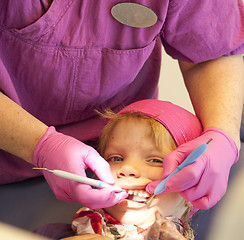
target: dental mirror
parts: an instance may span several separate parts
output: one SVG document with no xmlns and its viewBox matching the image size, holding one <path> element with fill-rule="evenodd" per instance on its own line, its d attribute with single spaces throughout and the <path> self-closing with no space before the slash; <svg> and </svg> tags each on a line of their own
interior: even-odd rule
<svg viewBox="0 0 244 240">
<path fill-rule="evenodd" d="M 116 4 L 111 10 L 111 13 L 114 18 L 119 22 L 125 25 L 132 27 L 141 28 L 145 28 L 153 26 L 157 21 L 158 17 L 157 16 L 153 10 L 143 5 L 136 3 L 118 3 L 120 4 Z"/>
</svg>

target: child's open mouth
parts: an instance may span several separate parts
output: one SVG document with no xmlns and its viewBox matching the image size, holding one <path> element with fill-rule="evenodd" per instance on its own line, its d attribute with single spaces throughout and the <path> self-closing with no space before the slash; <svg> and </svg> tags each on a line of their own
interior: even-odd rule
<svg viewBox="0 0 244 240">
<path fill-rule="evenodd" d="M 134 189 L 136 190 L 128 189 L 130 190 L 126 190 L 129 195 L 126 199 L 132 201 L 140 203 L 145 203 L 147 200 L 151 195 L 147 192 L 145 190 L 139 189 Z"/>
</svg>

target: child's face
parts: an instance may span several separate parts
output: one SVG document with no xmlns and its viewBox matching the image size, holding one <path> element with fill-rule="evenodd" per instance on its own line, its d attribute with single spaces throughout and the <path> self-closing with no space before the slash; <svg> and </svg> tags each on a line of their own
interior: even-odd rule
<svg viewBox="0 0 244 240">
<path fill-rule="evenodd" d="M 147 184 L 155 180 L 161 180 L 163 172 L 163 158 L 173 150 L 170 146 L 170 144 L 164 144 L 163 148 L 161 151 L 156 148 L 154 140 L 150 136 L 151 131 L 150 127 L 145 120 L 138 120 L 128 119 L 126 120 L 122 120 L 116 125 L 112 131 L 104 153 L 104 157 L 109 163 L 115 180 L 115 184 L 123 188 L 130 194 L 128 198 L 113 206 L 106 209 L 106 211 L 119 221 L 126 224 L 143 224 L 153 222 L 154 220 L 156 210 L 160 212 L 162 216 L 166 216 L 173 215 L 180 218 L 186 209 L 184 200 L 179 193 L 164 193 L 156 196 L 149 204 L 145 204 L 145 200 L 151 196 L 144 190 Z"/>
</svg>

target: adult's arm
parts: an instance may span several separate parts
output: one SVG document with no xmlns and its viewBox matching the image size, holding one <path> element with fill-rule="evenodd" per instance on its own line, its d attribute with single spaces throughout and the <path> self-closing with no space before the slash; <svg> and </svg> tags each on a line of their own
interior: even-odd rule
<svg viewBox="0 0 244 240">
<path fill-rule="evenodd" d="M 47 130 L 48 126 L 43 123 L 30 114 L 9 98 L 1 92 L 0 93 L 0 145 L 0 149 L 4 150 L 23 159 L 28 162 L 32 164 L 32 157 L 34 149 L 37 143 Z"/>
<path fill-rule="evenodd" d="M 96 150 L 72 137 L 56 132 L 54 127 L 48 127 L 23 109 L 7 97 L 2 93 L 0 93 L 0 148 L 21 158 L 41 168 L 56 169 L 62 170 L 74 173 L 82 176 L 86 176 L 85 169 L 90 167 L 102 181 L 113 184 L 114 180 L 110 170 L 109 164 L 98 154 Z M 48 172 L 43 173 L 49 185 L 55 194 L 57 199 L 62 200 L 79 202 L 85 206 L 92 208 L 97 208 L 106 207 L 114 205 L 129 195 L 125 191 L 116 194 L 111 188 L 99 189 L 92 189 L 89 185 L 83 184 L 58 177 Z"/>
<path fill-rule="evenodd" d="M 239 150 L 240 147 L 240 128 L 243 104 L 244 96 L 244 64 L 242 55 L 235 55 L 233 56 L 223 57 L 205 62 L 196 64 L 188 63 L 183 61 L 179 61 L 180 66 L 188 92 L 190 96 L 197 117 L 201 120 L 204 130 L 215 127 L 220 129 L 227 133 L 235 142 Z"/>
<path fill-rule="evenodd" d="M 244 67 L 242 55 L 224 57 L 197 64 L 192 64 L 184 62 L 179 62 L 184 79 L 187 88 L 196 114 L 202 123 L 204 132 L 201 136 L 177 148 L 167 160 L 168 168 L 165 160 L 165 174 L 175 168 L 174 164 L 170 164 L 174 158 L 176 162 L 181 163 L 192 150 L 209 139 L 213 138 L 207 149 L 201 157 L 193 164 L 186 168 L 169 181 L 167 183 L 167 188 L 175 191 L 179 191 L 185 199 L 192 202 L 195 208 L 194 211 L 198 209 L 207 209 L 213 206 L 222 198 L 226 191 L 228 183 L 229 172 L 231 167 L 238 159 L 240 144 L 240 128 L 244 96 Z"/>
<path fill-rule="evenodd" d="M 228 183 L 229 172 L 231 167 L 238 159 L 238 151 L 240 147 L 240 127 L 243 104 L 244 84 L 244 66 L 242 56 L 229 56 L 197 64 L 186 63 L 181 61 L 180 65 L 185 82 L 187 88 L 196 113 L 202 123 L 204 130 L 201 136 L 191 141 L 180 146 L 174 151 L 164 158 L 164 169 L 163 178 L 170 174 L 195 148 L 213 138 L 209 144 L 207 150 L 199 157 L 195 163 L 188 166 L 167 181 L 166 186 L 168 191 L 180 192 L 187 201 L 191 201 L 194 206 L 194 213 L 198 208 L 207 209 L 213 206 L 222 198 L 226 191 Z M 157 184 L 156 182 L 148 187 L 148 191 L 152 192 Z"/>
</svg>

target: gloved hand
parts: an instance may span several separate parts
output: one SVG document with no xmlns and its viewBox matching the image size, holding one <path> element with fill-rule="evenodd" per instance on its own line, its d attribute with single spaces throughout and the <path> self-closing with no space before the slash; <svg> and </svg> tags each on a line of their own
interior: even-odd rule
<svg viewBox="0 0 244 240">
<path fill-rule="evenodd" d="M 235 143 L 225 132 L 216 128 L 210 128 L 203 132 L 201 136 L 180 146 L 174 151 L 164 158 L 164 166 L 163 179 L 169 175 L 178 165 L 182 163 L 187 156 L 200 145 L 207 142 L 210 138 L 214 138 L 208 145 L 206 150 L 193 164 L 189 165 L 173 176 L 166 182 L 166 192 L 179 192 L 186 201 L 191 201 L 194 206 L 194 212 L 198 209 L 208 209 L 215 205 L 223 196 L 225 193 L 227 188 L 229 173 L 231 166 L 238 160 L 239 152 Z M 149 184 L 146 189 L 149 193 L 153 193 L 156 187 L 161 181 L 156 181 Z"/>
<path fill-rule="evenodd" d="M 49 127 L 47 131 L 35 147 L 33 155 L 33 164 L 38 167 L 43 168 L 63 170 L 69 172 L 83 176 L 86 176 L 85 170 L 88 166 L 97 175 L 100 180 L 110 184 L 114 184 L 114 180 L 111 173 L 109 164 L 91 147 L 79 141 L 72 137 L 56 132 L 55 127 Z M 69 180 L 56 176 L 49 172 L 43 171 L 44 176 L 55 195 L 57 199 L 66 201 L 79 202 L 85 206 L 91 208 L 101 208 L 114 205 L 129 195 L 125 191 L 117 193 L 109 188 L 97 189 L 93 189 L 88 185 Z"/>
</svg>

